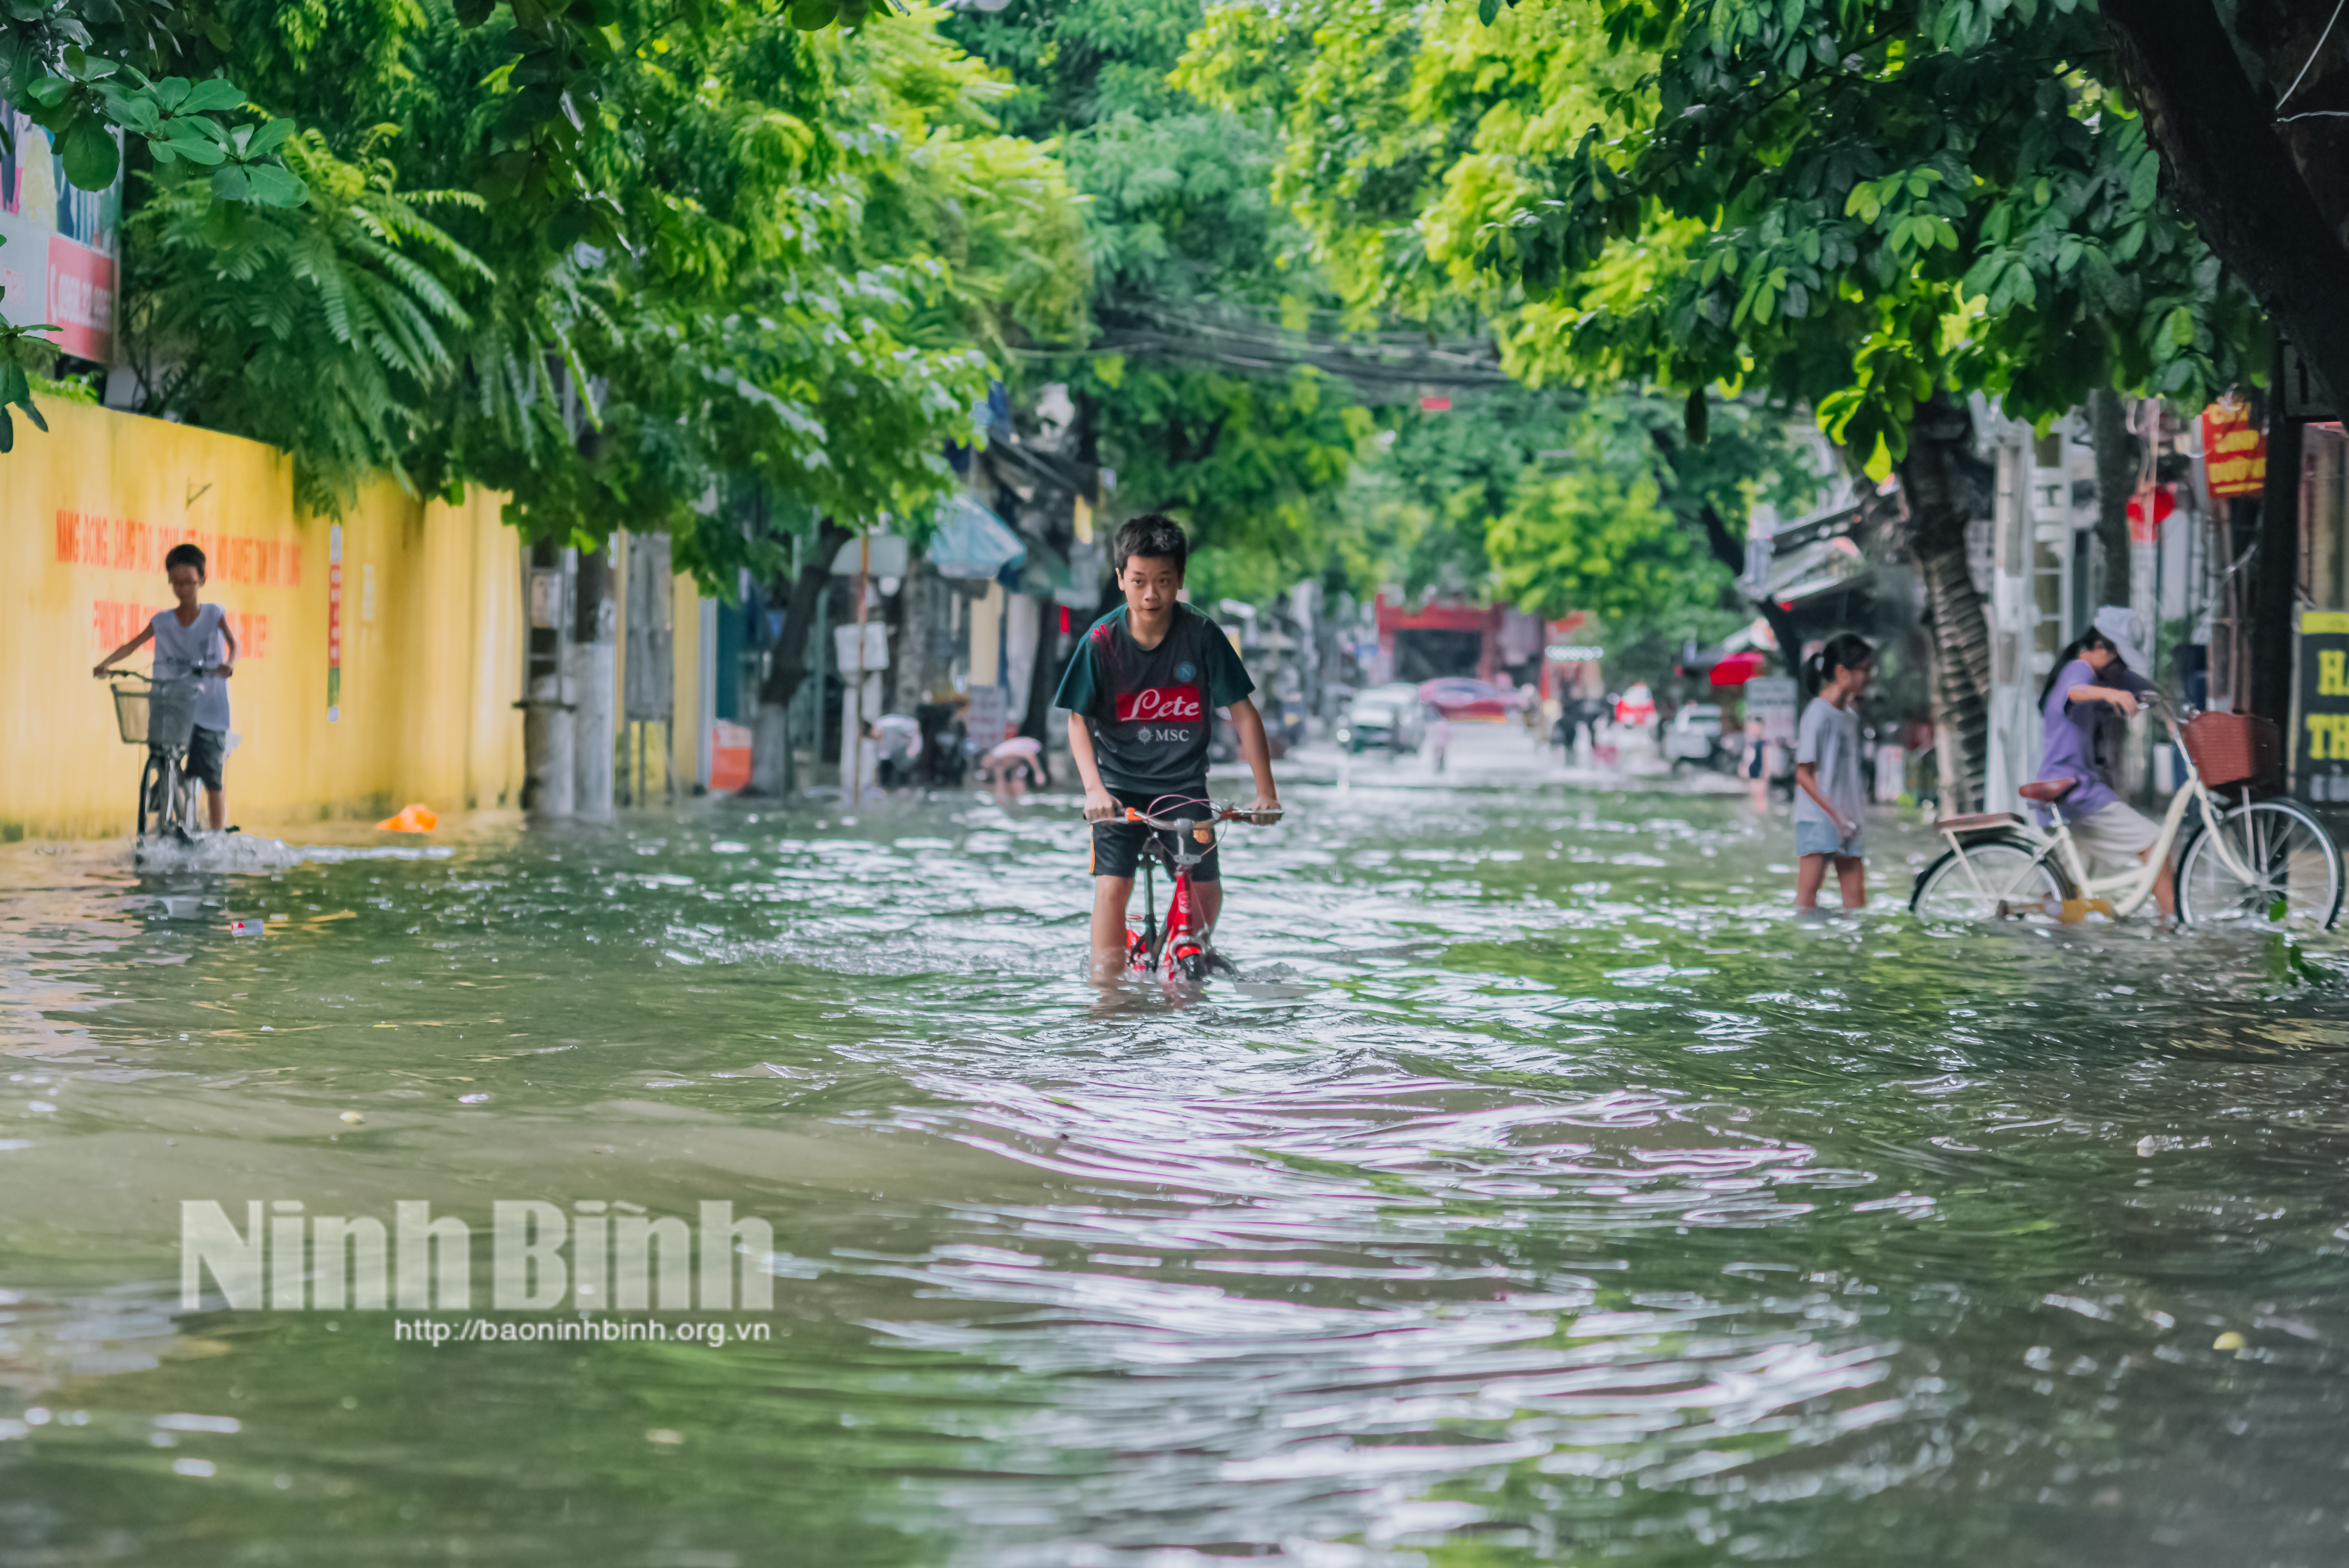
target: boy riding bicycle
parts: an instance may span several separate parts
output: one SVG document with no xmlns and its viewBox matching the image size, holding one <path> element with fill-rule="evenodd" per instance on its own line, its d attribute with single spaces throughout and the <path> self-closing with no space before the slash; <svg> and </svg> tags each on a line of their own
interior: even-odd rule
<svg viewBox="0 0 2349 1568">
<path fill-rule="evenodd" d="M 1255 782 L 1254 813 L 1273 814 L 1280 810 L 1263 721 L 1247 696 L 1255 686 L 1225 634 L 1209 617 L 1180 601 L 1188 542 L 1178 524 L 1158 513 L 1124 522 L 1115 537 L 1114 562 L 1126 603 L 1092 625 L 1064 674 L 1054 705 L 1069 710 L 1070 749 L 1085 790 L 1085 816 L 1093 824 L 1092 851 L 1095 894 L 1091 933 L 1092 975 L 1101 980 L 1115 975 L 1127 961 L 1126 916 L 1138 860 L 1151 829 L 1123 819 L 1127 808 L 1147 811 L 1162 796 L 1204 799 L 1213 709 L 1227 707 Z M 1218 855 L 1213 851 L 1190 873 L 1203 926 L 1212 929 L 1220 903 Z"/>
</svg>

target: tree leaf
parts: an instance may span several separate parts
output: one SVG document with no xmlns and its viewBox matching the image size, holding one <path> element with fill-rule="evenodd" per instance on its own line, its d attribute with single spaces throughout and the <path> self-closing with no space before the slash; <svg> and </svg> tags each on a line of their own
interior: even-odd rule
<svg viewBox="0 0 2349 1568">
<path fill-rule="evenodd" d="M 221 250 L 232 249 L 243 239 L 246 225 L 247 204 L 240 201 L 214 201 L 207 211 L 203 224 L 203 235 L 207 242 Z"/>
<path fill-rule="evenodd" d="M 289 170 L 275 164 L 262 163 L 246 166 L 243 171 L 251 185 L 252 200 L 266 205 L 285 208 L 300 207 L 308 200 L 309 192 L 305 181 Z"/>
<path fill-rule="evenodd" d="M 233 83 L 222 77 L 209 77 L 194 83 L 178 107 L 178 113 L 191 114 L 241 108 L 247 99 L 243 91 Z"/>
<path fill-rule="evenodd" d="M 206 168 L 222 163 L 226 153 L 218 138 L 220 133 L 212 121 L 200 117 L 191 118 L 181 117 L 166 123 L 168 144 L 175 153 Z"/>
<path fill-rule="evenodd" d="M 120 168 L 120 155 L 112 129 L 96 117 L 85 114 L 78 118 L 58 139 L 56 149 L 67 178 L 73 185 L 84 191 L 103 191 L 112 185 Z"/>
<path fill-rule="evenodd" d="M 211 190 L 217 199 L 223 201 L 239 202 L 253 200 L 254 196 L 254 185 L 247 170 L 240 165 L 229 164 L 215 170 L 211 179 Z"/>
<path fill-rule="evenodd" d="M 834 0 L 792 0 L 791 19 L 794 26 L 803 31 L 818 31 L 830 25 L 835 18 L 837 10 Z"/>
<path fill-rule="evenodd" d="M 258 159 L 273 152 L 295 130 L 295 122 L 289 118 L 280 118 L 270 120 L 254 130 L 243 151 L 247 160 Z"/>
</svg>

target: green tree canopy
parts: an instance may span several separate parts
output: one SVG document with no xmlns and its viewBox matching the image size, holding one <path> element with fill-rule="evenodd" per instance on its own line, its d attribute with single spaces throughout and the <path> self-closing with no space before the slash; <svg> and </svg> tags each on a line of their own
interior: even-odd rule
<svg viewBox="0 0 2349 1568">
<path fill-rule="evenodd" d="M 1887 0 L 1526 0 L 1371 5 L 1217 10 L 1182 77 L 1215 102 L 1275 108 L 1285 129 L 1280 189 L 1357 303 L 1424 312 L 1464 292 L 1500 325 L 1509 364 L 1529 379 L 1652 387 L 1687 399 L 1689 436 L 1702 438 L 1707 398 L 1747 391 L 1812 410 L 1879 474 L 1899 464 L 1943 655 L 1942 715 L 1978 754 L 1988 658 L 1963 553 L 1963 522 L 1980 511 L 1960 392 L 1992 392 L 2023 418 L 2048 418 L 2097 387 L 2158 390 L 2192 402 L 2247 377 L 2241 351 L 2261 339 L 2245 298 L 2156 193 L 2156 164 L 2140 121 L 2100 76 L 2107 43 L 2087 7 L 2075 4 L 1909 5 Z"/>
<path fill-rule="evenodd" d="M 1011 341 L 1081 333 L 1086 274 L 1077 206 L 1048 150 L 995 127 L 998 79 L 939 35 L 931 12 L 845 31 L 807 32 L 802 15 L 756 4 L 622 17 L 571 140 L 516 163 L 536 24 L 503 7 L 475 19 L 434 5 L 314 20 L 233 0 L 222 13 L 257 101 L 307 129 L 287 145 L 297 167 L 336 200 L 224 222 L 182 170 L 140 170 L 149 195 L 134 217 L 128 330 L 149 408 L 262 437 L 294 452 L 303 500 L 332 510 L 378 471 L 441 492 L 472 480 L 512 492 L 511 518 L 533 535 L 598 540 L 618 526 L 671 528 L 683 562 L 722 587 L 743 563 L 771 573 L 779 542 L 700 505 L 722 480 L 755 480 L 784 520 L 895 518 L 918 533 L 948 479 L 945 449 L 975 437 L 974 412 Z M 574 174 L 595 221 L 559 219 L 533 194 L 558 164 Z"/>
</svg>

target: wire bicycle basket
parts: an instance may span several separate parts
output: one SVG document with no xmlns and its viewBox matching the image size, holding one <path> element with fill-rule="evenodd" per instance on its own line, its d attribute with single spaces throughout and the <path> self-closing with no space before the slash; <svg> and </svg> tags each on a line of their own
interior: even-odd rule
<svg viewBox="0 0 2349 1568">
<path fill-rule="evenodd" d="M 125 744 L 184 748 L 191 740 L 197 682 L 193 676 L 151 681 L 142 687 L 118 683 L 113 689 L 119 728 Z"/>
<path fill-rule="evenodd" d="M 2273 721 L 2259 716 L 2230 712 L 2201 712 L 2187 722 L 2181 731 L 2184 746 L 2206 788 L 2217 789 L 2243 784 L 2262 785 L 2281 775 L 2282 752 L 2280 731 Z"/>
</svg>

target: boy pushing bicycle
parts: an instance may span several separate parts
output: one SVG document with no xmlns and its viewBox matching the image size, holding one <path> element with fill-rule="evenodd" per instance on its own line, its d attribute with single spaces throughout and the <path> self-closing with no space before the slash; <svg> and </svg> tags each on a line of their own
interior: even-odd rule
<svg viewBox="0 0 2349 1568">
<path fill-rule="evenodd" d="M 1256 785 L 1251 814 L 1271 816 L 1280 810 L 1263 720 L 1248 697 L 1255 684 L 1215 621 L 1179 600 L 1187 560 L 1187 539 L 1177 523 L 1160 513 L 1127 521 L 1116 534 L 1113 557 L 1125 604 L 1094 624 L 1075 653 L 1056 696 L 1055 706 L 1068 709 L 1071 756 L 1085 789 L 1085 816 L 1092 824 L 1092 858 L 1096 893 L 1091 926 L 1092 970 L 1096 980 L 1114 976 L 1127 961 L 1126 914 L 1140 854 L 1151 830 L 1123 816 L 1129 808 L 1145 811 L 1163 796 L 1205 799 L 1213 710 L 1227 707 Z M 1203 927 L 1212 929 L 1220 905 L 1218 856 L 1213 851 L 1190 872 Z"/>
<path fill-rule="evenodd" d="M 208 824 L 216 832 L 225 826 L 224 763 L 231 712 L 224 680 L 233 676 L 239 647 L 222 605 L 199 602 L 207 576 L 207 559 L 200 547 L 184 542 L 168 552 L 164 563 L 168 580 L 178 603 L 173 609 L 158 613 L 138 634 L 106 656 L 92 670 L 98 678 L 150 640 L 155 643 L 154 677 L 158 682 L 183 678 L 195 681 L 194 724 L 188 748 L 187 771 L 205 785 Z"/>
</svg>

